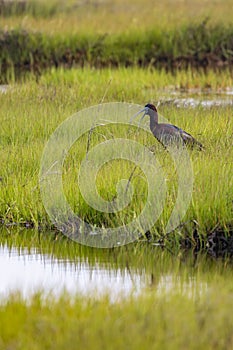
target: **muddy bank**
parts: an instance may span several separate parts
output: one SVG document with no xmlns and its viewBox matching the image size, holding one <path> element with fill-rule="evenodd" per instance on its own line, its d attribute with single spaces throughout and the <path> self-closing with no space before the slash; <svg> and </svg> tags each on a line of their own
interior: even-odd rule
<svg viewBox="0 0 233 350">
<path fill-rule="evenodd" d="M 149 231 L 145 233 L 145 236 L 141 236 L 141 239 L 146 239 L 148 243 L 156 246 L 160 246 L 166 248 L 179 245 L 180 249 L 192 250 L 196 253 L 202 252 L 206 252 L 215 258 L 222 257 L 233 257 L 233 227 L 230 225 L 224 228 L 217 226 L 209 230 L 205 236 L 200 234 L 198 231 L 198 226 L 194 225 L 192 233 L 187 231 L 184 224 L 181 230 L 175 231 L 170 234 L 165 235 L 158 239 Z M 39 232 L 53 232 L 53 236 L 55 240 L 60 236 L 64 235 L 54 226 L 49 224 L 45 225 L 40 225 L 36 226 L 33 222 L 19 222 L 21 223 L 5 221 L 4 219 L 0 219 L 0 226 L 5 227 L 11 229 L 15 227 L 19 227 L 27 229 L 35 229 Z M 68 236 L 65 234 L 66 238 Z"/>
<path fill-rule="evenodd" d="M 193 249 L 197 253 L 201 251 L 205 251 L 213 257 L 215 258 L 228 256 L 233 257 L 233 227 L 229 225 L 227 228 L 223 228 L 218 225 L 211 230 L 210 230 L 206 236 L 200 235 L 196 226 L 191 236 L 186 233 L 180 240 L 181 247 L 188 249 Z"/>
</svg>

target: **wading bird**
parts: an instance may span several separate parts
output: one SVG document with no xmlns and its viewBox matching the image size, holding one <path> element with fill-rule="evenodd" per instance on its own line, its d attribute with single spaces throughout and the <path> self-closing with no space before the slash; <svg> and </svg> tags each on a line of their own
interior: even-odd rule
<svg viewBox="0 0 233 350">
<path fill-rule="evenodd" d="M 144 108 L 133 116 L 130 121 L 130 124 L 134 118 L 139 114 L 143 112 L 144 113 L 139 122 L 139 126 L 144 117 L 149 114 L 150 120 L 150 129 L 153 134 L 158 141 L 165 147 L 176 144 L 179 145 L 181 144 L 193 147 L 196 146 L 200 150 L 204 149 L 203 148 L 202 144 L 189 134 L 180 128 L 176 126 L 171 124 L 161 123 L 158 122 L 158 113 L 156 107 L 152 104 L 146 104 Z"/>
</svg>

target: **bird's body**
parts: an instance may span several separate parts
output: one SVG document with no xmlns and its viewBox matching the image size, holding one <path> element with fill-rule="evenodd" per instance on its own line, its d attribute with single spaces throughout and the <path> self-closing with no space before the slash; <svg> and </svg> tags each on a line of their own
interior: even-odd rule
<svg viewBox="0 0 233 350">
<path fill-rule="evenodd" d="M 184 144 L 192 147 L 197 146 L 201 150 L 203 147 L 201 143 L 199 142 L 187 132 L 176 126 L 171 124 L 161 123 L 158 122 L 158 114 L 157 110 L 155 106 L 151 104 L 147 104 L 142 111 L 136 114 L 138 114 L 144 111 L 144 115 L 142 117 L 140 121 L 144 118 L 145 115 L 149 115 L 150 119 L 150 129 L 153 134 L 158 141 L 165 147 L 176 144 L 177 145 Z"/>
</svg>

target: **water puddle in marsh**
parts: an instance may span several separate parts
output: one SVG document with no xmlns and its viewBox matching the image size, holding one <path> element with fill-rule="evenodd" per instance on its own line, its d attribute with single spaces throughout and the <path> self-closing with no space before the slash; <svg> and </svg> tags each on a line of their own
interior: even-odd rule
<svg viewBox="0 0 233 350">
<path fill-rule="evenodd" d="M 208 289 L 208 281 L 204 278 L 200 280 L 195 271 L 193 257 L 185 258 L 185 262 L 158 247 L 154 247 L 144 242 L 130 245 L 112 250 L 106 250 L 96 249 L 80 246 L 76 243 L 65 240 L 59 241 L 44 240 L 42 245 L 37 241 L 33 244 L 24 239 L 23 247 L 20 242 L 13 244 L 7 240 L 1 238 L 0 247 L 0 274 L 1 278 L 0 289 L 0 300 L 13 292 L 18 291 L 26 298 L 38 291 L 42 291 L 46 294 L 51 292 L 57 297 L 65 290 L 72 295 L 76 293 L 86 296 L 97 298 L 107 294 L 114 301 L 132 295 L 136 296 L 145 291 L 149 290 L 160 294 L 175 292 L 183 293 L 191 297 L 205 293 Z M 31 247 L 26 249 L 25 244 Z"/>
<path fill-rule="evenodd" d="M 9 87 L 9 85 L 0 85 L 0 93 L 6 93 L 8 91 Z"/>
<path fill-rule="evenodd" d="M 176 91 L 172 90 L 161 90 L 161 96 L 160 105 L 173 105 L 179 108 L 193 108 L 201 106 L 201 107 L 206 108 L 216 107 L 223 106 L 221 107 L 233 106 L 233 88 L 228 88 L 227 90 L 217 91 L 210 90 L 206 91 L 202 91 L 198 89 L 192 89 L 183 91 L 179 90 Z"/>
<path fill-rule="evenodd" d="M 161 104 L 166 105 L 170 105 L 170 104 L 175 106 L 178 108 L 194 108 L 200 106 L 206 108 L 216 107 L 221 106 L 233 106 L 233 99 L 214 99 L 212 100 L 200 99 L 189 97 L 191 98 L 180 98 L 168 99 L 164 99 L 161 103 Z"/>
</svg>

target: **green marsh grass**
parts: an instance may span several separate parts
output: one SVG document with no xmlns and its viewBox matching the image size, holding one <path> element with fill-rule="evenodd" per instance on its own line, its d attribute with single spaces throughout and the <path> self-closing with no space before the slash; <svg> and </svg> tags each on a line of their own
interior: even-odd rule
<svg viewBox="0 0 233 350">
<path fill-rule="evenodd" d="M 233 85 L 231 74 L 227 71 L 215 75 L 211 70 L 206 74 L 195 72 L 178 72 L 174 75 L 161 71 L 136 69 L 102 70 L 87 69 L 66 71 L 62 70 L 46 72 L 37 83 L 32 77 L 27 79 L 23 85 L 14 83 L 5 94 L 0 94 L 1 109 L 0 114 L 1 125 L 0 138 L 1 181 L 0 216 L 5 222 L 29 222 L 46 227 L 51 225 L 43 206 L 39 191 L 38 176 L 42 151 L 50 135 L 62 121 L 83 108 L 103 102 L 132 102 L 144 105 L 147 101 L 157 102 L 163 94 L 169 95 L 171 91 L 178 91 L 183 88 L 187 89 L 198 88 L 201 94 L 207 88 L 222 91 Z M 194 181 L 192 201 L 183 221 L 197 220 L 200 231 L 205 234 L 217 225 L 226 229 L 232 222 L 232 208 L 231 204 L 232 194 L 232 128 L 231 107 L 195 108 L 179 108 L 161 105 L 159 111 L 171 122 L 185 129 L 205 145 L 205 152 L 194 151 L 190 153 L 193 165 Z M 96 212 L 85 203 L 77 188 L 77 172 L 80 162 L 86 151 L 88 135 L 84 135 L 83 139 L 77 142 L 67 158 L 64 167 L 63 179 L 65 193 L 70 204 L 79 215 L 93 224 L 111 226 L 128 223 L 135 213 L 139 213 L 145 200 L 146 184 L 138 168 L 132 180 L 135 186 L 141 189 L 133 199 L 129 209 L 113 215 Z M 91 139 L 91 146 L 102 140 L 123 137 L 139 141 L 149 147 L 154 147 L 167 173 L 169 190 L 164 210 L 154 228 L 155 232 L 162 233 L 176 198 L 176 177 L 172 163 L 152 135 L 148 135 L 132 127 L 130 130 L 113 126 L 96 130 Z M 134 166 L 126 162 L 116 162 L 103 168 L 97 180 L 97 187 L 104 198 L 112 198 L 116 193 L 116 184 L 123 174 L 125 178 L 129 178 Z"/>
<path fill-rule="evenodd" d="M 44 0 L 37 1 L 29 0 L 27 1 L 10 1 L 10 6 L 0 6 L 0 68 L 1 76 L 0 83 L 6 83 L 28 71 L 35 72 L 38 76 L 46 68 L 54 66 L 75 67 L 91 66 L 100 67 L 131 66 L 153 66 L 157 68 L 176 69 L 192 67 L 210 67 L 220 69 L 232 66 L 232 8 L 231 0 L 217 1 L 206 0 L 204 6 L 201 0 L 175 2 L 170 0 L 158 1 L 141 0 L 128 2 L 126 6 L 122 0 L 116 0 L 108 2 L 91 2 L 61 1 L 53 0 L 49 2 Z"/>
<path fill-rule="evenodd" d="M 0 306 L 1 344 L 2 348 L 13 348 L 21 350 L 26 348 L 37 349 L 77 349 L 77 345 L 86 349 L 101 349 L 105 348 L 112 349 L 188 349 L 231 349 L 233 345 L 232 332 L 233 323 L 231 311 L 233 306 L 231 295 L 225 292 L 229 285 L 217 293 L 212 289 L 207 296 L 203 296 L 194 303 L 186 296 L 177 295 L 159 297 L 152 293 L 138 298 L 136 302 L 132 299 L 125 300 L 117 304 L 112 304 L 107 297 L 98 301 L 91 299 L 85 300 L 77 296 L 74 301 L 66 294 L 57 300 L 49 297 L 44 301 L 43 297 L 38 293 L 28 302 L 24 301 L 19 295 L 12 295 Z"/>
<path fill-rule="evenodd" d="M 189 70 L 169 73 L 164 70 L 129 68 L 95 70 L 90 68 L 65 70 L 53 69 L 43 73 L 41 77 L 23 76 L 16 84 L 17 77 L 13 66 L 8 71 L 6 81 L 10 83 L 8 91 L 0 96 L 0 217 L 6 224 L 31 222 L 36 226 L 46 228 L 45 232 L 33 230 L 25 231 L 17 225 L 13 228 L 4 228 L 0 233 L 0 244 L 15 249 L 39 250 L 44 256 L 67 261 L 78 265 L 80 257 L 92 266 L 107 264 L 112 270 L 120 268 L 123 274 L 126 267 L 132 271 L 148 275 L 148 285 L 141 295 L 112 303 L 109 296 L 87 298 L 78 295 L 72 297 L 66 293 L 59 298 L 38 292 L 30 300 L 26 300 L 17 292 L 0 301 L 0 348 L 31 349 L 75 349 L 79 348 L 142 349 L 229 349 L 233 348 L 232 327 L 232 265 L 228 260 L 215 262 L 204 255 L 192 255 L 193 252 L 171 251 L 153 246 L 144 242 L 139 242 L 116 249 L 102 250 L 79 245 L 56 232 L 46 230 L 51 224 L 41 201 L 38 180 L 40 161 L 45 144 L 51 134 L 62 121 L 83 108 L 103 102 L 117 101 L 144 104 L 150 101 L 155 103 L 185 91 L 188 97 L 197 92 L 201 99 L 206 92 L 221 93 L 233 87 L 232 73 L 228 69 L 218 72 Z M 107 2 L 82 2 L 75 9 L 71 1 L 54 1 L 29 2 L 25 11 L 20 12 L 14 7 L 7 17 L 0 16 L 1 28 L 7 31 L 14 29 L 38 32 L 56 37 L 53 44 L 55 48 L 59 38 L 72 45 L 71 35 L 86 35 L 90 38 L 107 33 L 117 35 L 127 34 L 129 42 L 135 39 L 140 29 L 141 37 L 153 29 L 159 38 L 160 33 L 178 31 L 181 35 L 190 23 L 195 26 L 209 17 L 208 25 L 232 24 L 232 10 L 231 1 L 157 1 L 152 6 L 150 0 L 127 2 L 127 8 L 122 0 Z M 232 222 L 232 157 L 232 107 L 194 108 L 178 108 L 161 104 L 158 111 L 171 122 L 185 129 L 205 145 L 205 152 L 191 151 L 195 180 L 192 201 L 185 217 L 190 234 L 193 228 L 190 221 L 194 219 L 199 223 L 198 230 L 205 234 L 217 225 L 227 231 Z M 63 179 L 65 192 L 69 202 L 78 214 L 92 223 L 114 225 L 129 221 L 134 212 L 138 212 L 145 198 L 146 184 L 138 168 L 132 181 L 143 191 L 135 196 L 129 212 L 125 211 L 114 217 L 95 212 L 82 199 L 77 188 L 77 173 L 81 156 L 85 156 L 88 134 L 71 149 L 64 165 Z M 176 175 L 171 161 L 152 136 L 133 128 L 129 130 L 113 127 L 96 129 L 90 142 L 92 146 L 105 138 L 110 139 L 118 135 L 142 142 L 156 152 L 168 178 L 169 190 L 165 208 L 154 228 L 155 233 L 162 233 L 176 198 Z M 133 166 L 127 162 L 115 162 L 105 166 L 97 180 L 98 189 L 106 200 L 116 194 L 116 182 L 123 176 L 129 176 Z M 169 293 L 157 293 L 157 284 L 162 274 L 171 275 L 175 288 Z M 172 47 L 171 39 L 164 38 L 161 48 L 178 55 L 180 47 Z M 185 284 L 191 279 L 196 281 L 190 295 L 185 290 Z M 216 41 L 213 34 L 210 45 L 211 52 Z M 201 282 L 208 288 L 201 290 Z M 122 53 L 122 57 L 127 57 L 127 51 Z M 93 53 L 89 48 L 89 60 Z M 230 57 L 231 53 L 225 50 L 225 54 Z"/>
<path fill-rule="evenodd" d="M 223 69 L 231 66 L 233 59 L 232 35 L 233 29 L 231 25 L 222 24 L 216 25 L 207 25 L 206 22 L 201 23 L 184 25 L 179 28 L 168 29 L 154 28 L 147 31 L 135 30 L 122 34 L 117 33 L 111 34 L 105 34 L 89 33 L 64 35 L 64 33 L 48 34 L 20 29 L 8 30 L 0 30 L 0 61 L 1 83 L 10 82 L 11 76 L 18 79 L 26 72 L 33 72 L 39 77 L 45 68 L 55 67 L 94 67 L 98 68 L 111 67 L 129 67 L 133 66 L 163 68 L 170 70 L 182 69 L 190 67 Z"/>
<path fill-rule="evenodd" d="M 39 1 L 29 0 L 23 10 L 20 4 L 17 12 L 17 6 L 12 6 L 10 10 L 2 13 L 1 19 L 2 27 L 9 29 L 20 28 L 52 34 L 59 32 L 63 34 L 78 33 L 85 33 L 87 32 L 104 34 L 105 33 L 124 33 L 131 30 L 148 30 L 156 27 L 164 29 L 173 28 L 173 29 L 188 23 L 196 23 L 200 20 L 209 19 L 210 23 L 232 23 L 232 17 L 233 13 L 231 0 L 216 0 L 214 3 L 210 0 L 206 0 L 204 4 L 201 0 L 175 2 L 171 0 L 160 1 L 155 0 L 152 4 L 150 0 L 127 1 L 127 6 L 123 0 L 115 0 L 107 2 L 96 1 L 80 2 L 69 0 L 67 2 L 54 0 L 49 1 L 41 0 Z"/>
</svg>

